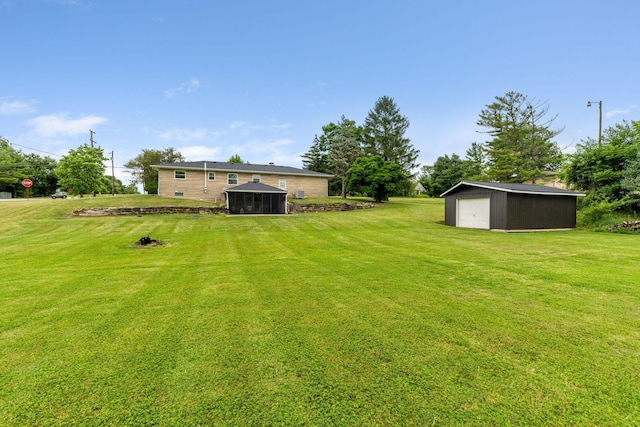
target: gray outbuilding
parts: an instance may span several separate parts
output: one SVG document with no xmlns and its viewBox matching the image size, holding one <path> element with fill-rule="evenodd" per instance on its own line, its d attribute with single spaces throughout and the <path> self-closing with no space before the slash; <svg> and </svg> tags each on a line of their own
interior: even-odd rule
<svg viewBox="0 0 640 427">
<path fill-rule="evenodd" d="M 441 195 L 445 200 L 445 224 L 451 226 L 502 231 L 513 231 L 563 229 L 570 229 L 576 226 L 576 205 L 577 197 L 585 195 L 581 193 L 550 187 L 536 185 L 472 181 L 461 181 Z"/>
</svg>

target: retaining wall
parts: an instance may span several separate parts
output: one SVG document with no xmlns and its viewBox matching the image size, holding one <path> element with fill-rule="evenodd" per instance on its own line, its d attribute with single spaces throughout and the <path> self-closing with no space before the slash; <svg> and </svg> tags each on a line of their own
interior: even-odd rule
<svg viewBox="0 0 640 427">
<path fill-rule="evenodd" d="M 73 211 L 71 215 L 75 217 L 92 217 L 130 215 L 134 215 L 138 216 L 145 215 L 172 214 L 211 215 L 219 215 L 228 213 L 227 208 L 220 206 L 199 207 L 177 206 L 158 206 L 156 207 L 103 207 L 85 208 Z M 372 208 L 376 206 L 374 203 L 360 203 L 339 202 L 326 204 L 318 203 L 301 204 L 297 203 L 288 203 L 288 213 L 309 213 L 316 212 L 347 211 Z"/>
<path fill-rule="evenodd" d="M 129 215 L 183 214 L 197 214 L 201 215 L 208 214 L 212 215 L 227 214 L 226 207 L 199 207 L 177 206 L 159 206 L 157 207 L 124 207 L 88 208 L 77 210 L 72 212 L 72 216 L 85 217 L 110 216 Z"/>
</svg>

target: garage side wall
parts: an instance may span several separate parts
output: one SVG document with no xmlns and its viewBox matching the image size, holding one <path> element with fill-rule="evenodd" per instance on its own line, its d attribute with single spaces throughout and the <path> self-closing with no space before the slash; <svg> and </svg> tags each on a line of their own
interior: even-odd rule
<svg viewBox="0 0 640 427">
<path fill-rule="evenodd" d="M 508 217 L 506 225 L 503 229 L 508 230 L 545 229 L 555 229 L 574 228 L 576 224 L 576 197 L 570 196 L 549 196 L 518 194 L 508 194 L 508 205 L 506 211 Z"/>
</svg>

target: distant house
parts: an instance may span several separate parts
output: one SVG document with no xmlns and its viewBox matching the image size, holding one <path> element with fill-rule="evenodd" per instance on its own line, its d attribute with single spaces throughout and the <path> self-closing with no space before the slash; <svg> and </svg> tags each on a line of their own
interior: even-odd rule
<svg viewBox="0 0 640 427">
<path fill-rule="evenodd" d="M 574 228 L 576 224 L 576 199 L 584 194 L 562 189 L 528 184 L 518 184 L 472 181 L 462 181 L 440 195 L 445 198 L 445 224 L 451 226 L 506 231 L 560 229 L 567 229 Z"/>
<path fill-rule="evenodd" d="M 154 169 L 158 170 L 158 195 L 166 197 L 181 197 L 200 200 L 206 200 L 220 203 L 228 201 L 229 190 L 234 193 L 233 188 L 249 183 L 256 183 L 263 184 L 278 191 L 282 194 L 297 198 L 312 197 L 328 197 L 328 180 L 332 175 L 286 166 L 230 163 L 226 162 L 200 162 L 189 162 L 153 165 Z"/>
<path fill-rule="evenodd" d="M 551 171 L 544 172 L 544 177 L 539 177 L 534 180 L 525 181 L 524 183 L 527 184 L 543 185 L 555 188 L 566 189 L 567 185 L 561 181 L 557 173 L 559 172 Z"/>
</svg>

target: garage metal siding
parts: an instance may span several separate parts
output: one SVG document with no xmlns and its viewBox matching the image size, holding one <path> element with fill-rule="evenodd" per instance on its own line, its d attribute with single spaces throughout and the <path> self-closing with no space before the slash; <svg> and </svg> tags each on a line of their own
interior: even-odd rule
<svg viewBox="0 0 640 427">
<path fill-rule="evenodd" d="M 506 210 L 507 202 L 507 194 L 503 192 L 495 191 L 491 191 L 491 229 L 504 229 L 507 223 L 507 214 Z"/>
<path fill-rule="evenodd" d="M 574 228 L 576 224 L 576 197 L 528 195 L 524 194 L 508 194 L 507 214 L 508 216 L 506 227 L 503 229 L 509 230 Z"/>
<path fill-rule="evenodd" d="M 445 196 L 445 225 L 456 226 L 457 212 L 456 213 L 457 199 L 480 198 L 491 197 L 490 212 L 490 228 L 494 230 L 561 229 L 574 228 L 576 224 L 576 199 L 578 194 L 563 195 L 553 194 L 533 194 L 517 193 L 480 187 L 466 186 L 461 186 Z"/>
</svg>

